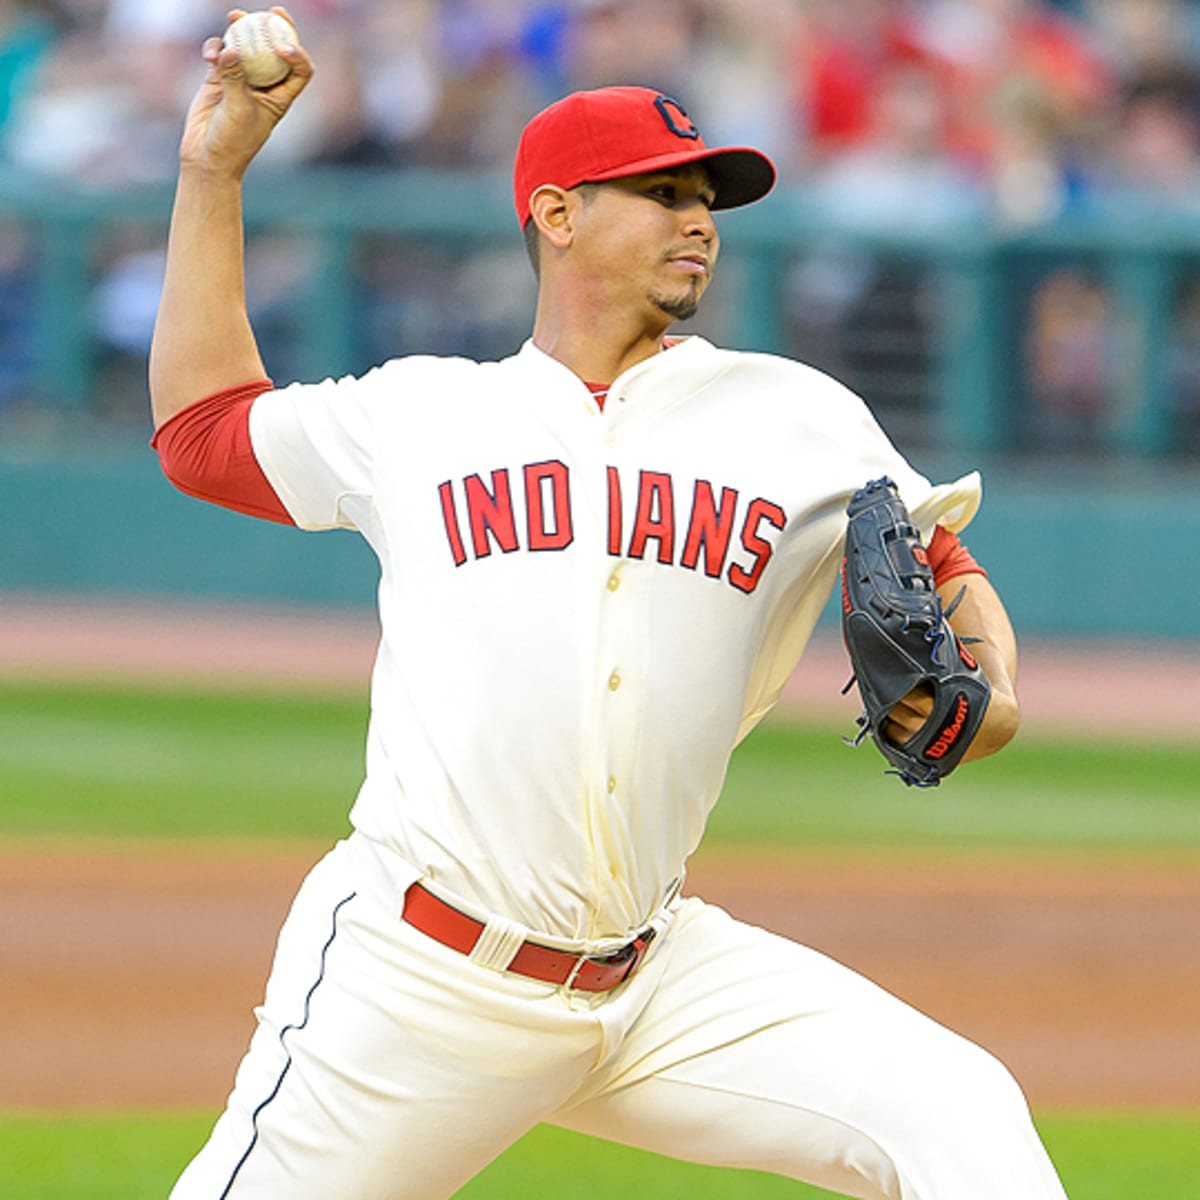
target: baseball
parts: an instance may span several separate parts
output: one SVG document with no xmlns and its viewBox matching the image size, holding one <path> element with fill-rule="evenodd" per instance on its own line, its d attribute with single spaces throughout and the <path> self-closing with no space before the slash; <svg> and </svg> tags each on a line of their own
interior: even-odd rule
<svg viewBox="0 0 1200 1200">
<path fill-rule="evenodd" d="M 282 44 L 296 45 L 297 35 L 294 26 L 276 12 L 254 11 L 247 13 L 230 24 L 225 34 L 224 45 L 237 51 L 247 83 L 253 88 L 269 88 L 285 79 L 291 70 L 291 65 L 276 53 L 276 47 Z"/>
</svg>

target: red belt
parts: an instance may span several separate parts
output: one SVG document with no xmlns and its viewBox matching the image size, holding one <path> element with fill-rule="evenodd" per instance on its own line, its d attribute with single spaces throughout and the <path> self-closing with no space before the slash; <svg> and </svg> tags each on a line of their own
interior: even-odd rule
<svg viewBox="0 0 1200 1200">
<path fill-rule="evenodd" d="M 613 953 L 601 956 L 574 955 L 529 941 L 523 943 L 509 964 L 507 970 L 538 980 L 587 992 L 601 992 L 610 990 L 631 977 L 638 967 L 655 935 L 655 930 L 651 927 Z M 470 954 L 485 928 L 484 924 L 453 907 L 416 882 L 405 893 L 403 918 L 417 929 L 439 942 L 464 954 Z"/>
</svg>

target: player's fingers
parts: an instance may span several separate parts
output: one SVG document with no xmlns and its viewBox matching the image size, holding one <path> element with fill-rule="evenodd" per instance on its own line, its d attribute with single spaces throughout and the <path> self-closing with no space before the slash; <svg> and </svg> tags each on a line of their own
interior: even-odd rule
<svg viewBox="0 0 1200 1200">
<path fill-rule="evenodd" d="M 304 88 L 312 77 L 315 69 L 312 59 L 300 43 L 295 21 L 284 6 L 274 6 L 270 11 L 287 20 L 295 36 L 292 41 L 276 43 L 271 49 L 292 68 L 288 75 L 278 83 L 270 87 L 252 89 L 261 100 L 268 101 L 267 108 L 278 108 L 279 116 Z M 227 15 L 230 23 L 246 15 L 246 10 L 232 9 Z M 219 45 L 224 46 L 223 39 L 217 39 Z"/>
<path fill-rule="evenodd" d="M 300 45 L 277 45 L 274 51 L 288 63 L 291 69 L 283 79 L 271 87 L 252 90 L 258 101 L 281 116 L 310 81 L 314 73 L 314 63 Z"/>
<path fill-rule="evenodd" d="M 225 83 L 228 71 L 237 66 L 237 56 L 224 48 L 222 40 L 218 37 L 210 37 L 204 42 L 200 51 L 208 68 L 203 84 L 192 106 L 201 110 L 209 109 L 219 102 L 225 91 Z"/>
<path fill-rule="evenodd" d="M 909 692 L 899 703 L 896 707 L 904 714 L 911 714 L 921 720 L 925 720 L 933 711 L 934 698 L 932 692 L 926 687 L 918 687 Z"/>
<path fill-rule="evenodd" d="M 901 745 L 907 742 L 920 728 L 920 724 L 909 720 L 898 719 L 894 716 L 889 716 L 885 721 L 883 731 L 886 738 L 895 744 Z"/>
<path fill-rule="evenodd" d="M 884 735 L 895 744 L 902 744 L 907 741 L 922 729 L 933 710 L 933 698 L 926 689 L 918 688 L 909 693 L 891 709 L 884 726 Z"/>
<path fill-rule="evenodd" d="M 926 722 L 910 712 L 898 713 L 894 708 L 884 724 L 883 732 L 887 739 L 897 745 L 902 745 L 906 743 L 920 731 Z"/>
<path fill-rule="evenodd" d="M 245 88 L 245 75 L 240 56 L 236 50 L 226 47 L 222 43 L 216 55 L 212 60 L 214 72 L 222 84 L 233 85 L 237 88 Z"/>
<path fill-rule="evenodd" d="M 286 78 L 290 79 L 297 74 L 305 81 L 311 77 L 314 71 L 314 65 L 311 58 L 301 45 L 297 43 L 279 44 L 275 48 L 275 52 L 291 66 L 293 73 Z"/>
</svg>

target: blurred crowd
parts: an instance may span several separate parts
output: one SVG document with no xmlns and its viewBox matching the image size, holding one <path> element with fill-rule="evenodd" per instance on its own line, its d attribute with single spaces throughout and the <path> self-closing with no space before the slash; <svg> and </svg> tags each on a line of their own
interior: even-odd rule
<svg viewBox="0 0 1200 1200">
<path fill-rule="evenodd" d="M 617 83 L 649 84 L 678 98 L 711 143 L 751 144 L 768 150 L 809 211 L 854 228 L 951 227 L 957 222 L 1019 232 L 1083 213 L 1188 218 L 1200 214 L 1200 4 L 1188 0 L 294 0 L 289 8 L 318 67 L 312 89 L 264 150 L 264 166 L 452 167 L 507 171 L 521 126 L 539 107 L 571 89 Z M 0 0 L 0 171 L 113 190 L 171 181 L 183 113 L 203 73 L 199 44 L 225 25 L 226 4 L 209 0 Z M 1055 272 L 1032 296 L 1026 353 L 1037 401 L 1068 425 L 1103 406 L 1113 377 L 1110 298 L 1086 269 Z M 806 319 L 830 369 L 855 371 L 833 354 L 833 325 L 881 284 L 875 266 L 858 278 L 851 262 L 825 263 L 819 255 L 798 266 L 791 288 L 802 351 Z M 153 248 L 132 247 L 103 280 L 98 324 L 103 340 L 136 356 L 148 339 L 159 261 Z M 1187 302 L 1178 390 L 1200 417 L 1200 304 Z M 4 345 L 15 336 L 3 310 L 22 304 L 0 285 L 0 409 L 21 383 Z M 920 279 L 901 285 L 909 308 L 921 305 Z M 404 350 L 402 330 L 387 330 L 392 348 Z"/>
<path fill-rule="evenodd" d="M 296 109 L 267 153 L 274 162 L 507 168 L 519 128 L 535 109 L 572 88 L 642 82 L 679 98 L 709 139 L 759 145 L 776 157 L 786 179 L 805 181 L 813 199 L 853 221 L 890 220 L 897 212 L 936 223 L 985 213 L 1001 223 L 1027 224 L 1114 200 L 1196 212 L 1200 201 L 1200 10 L 1186 0 L 583 0 L 295 0 L 290 9 L 320 69 L 309 102 Z M 224 25 L 225 4 L 208 0 L 0 0 L 0 162 L 52 176 L 115 186 L 170 178 L 180 121 L 200 74 L 198 45 Z"/>
</svg>

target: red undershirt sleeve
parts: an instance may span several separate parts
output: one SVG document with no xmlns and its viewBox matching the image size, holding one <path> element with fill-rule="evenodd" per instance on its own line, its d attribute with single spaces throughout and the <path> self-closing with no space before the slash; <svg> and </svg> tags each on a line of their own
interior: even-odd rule
<svg viewBox="0 0 1200 1200">
<path fill-rule="evenodd" d="M 158 453 L 163 472 L 175 487 L 186 494 L 250 516 L 291 525 L 295 523 L 267 479 L 254 454 L 249 428 L 250 409 L 255 399 L 275 387 L 270 379 L 259 379 L 206 396 L 176 413 L 157 430 L 150 444 Z"/>
<path fill-rule="evenodd" d="M 926 550 L 929 564 L 938 586 L 957 576 L 969 573 L 987 574 L 957 535 L 943 526 L 937 525 Z"/>
</svg>

